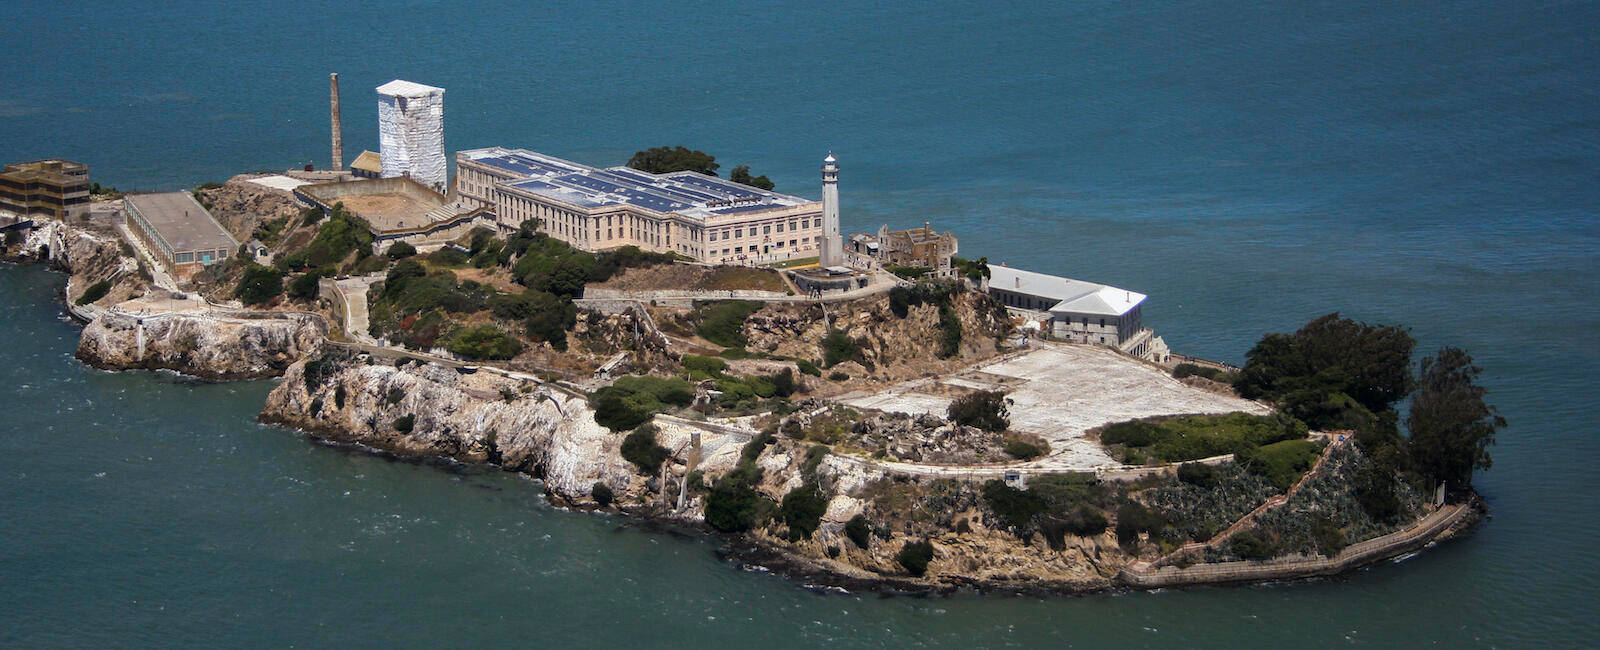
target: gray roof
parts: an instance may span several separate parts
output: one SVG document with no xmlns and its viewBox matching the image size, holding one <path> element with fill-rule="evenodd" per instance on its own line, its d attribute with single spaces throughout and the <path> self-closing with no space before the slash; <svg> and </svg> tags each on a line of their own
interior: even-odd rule
<svg viewBox="0 0 1600 650">
<path fill-rule="evenodd" d="M 1147 295 L 1101 284 L 1071 279 L 991 264 L 990 288 L 1057 301 L 1048 311 L 1081 314 L 1116 316 L 1124 314 L 1141 304 Z"/>
<path fill-rule="evenodd" d="M 377 92 L 382 95 L 406 97 L 422 97 L 435 94 L 442 94 L 445 89 L 403 80 L 397 79 L 375 88 Z"/>
<path fill-rule="evenodd" d="M 220 249 L 234 250 L 239 245 L 188 192 L 170 192 L 166 193 L 127 195 L 126 200 L 175 252 L 184 252 Z"/>
</svg>

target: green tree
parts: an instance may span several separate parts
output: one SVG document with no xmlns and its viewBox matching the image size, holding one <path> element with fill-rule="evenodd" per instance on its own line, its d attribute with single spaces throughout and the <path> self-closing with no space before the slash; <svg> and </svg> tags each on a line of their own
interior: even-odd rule
<svg viewBox="0 0 1600 650">
<path fill-rule="evenodd" d="M 996 432 L 1005 431 L 1009 426 L 1008 410 L 1004 393 L 997 391 L 978 391 L 955 399 L 947 408 L 947 420 L 967 426 L 973 426 L 986 431 Z"/>
<path fill-rule="evenodd" d="M 400 241 L 392 245 L 387 249 L 386 254 L 391 260 L 397 260 L 415 255 L 417 251 L 413 245 L 404 241 Z"/>
<path fill-rule="evenodd" d="M 621 445 L 620 452 L 623 458 L 636 466 L 642 474 L 649 475 L 657 471 L 670 455 L 670 451 L 656 441 L 657 428 L 649 423 L 636 428 L 625 437 Z"/>
<path fill-rule="evenodd" d="M 934 557 L 934 548 L 928 540 L 913 542 L 907 542 L 896 556 L 896 561 L 913 576 L 922 576 L 926 571 L 928 565 Z"/>
<path fill-rule="evenodd" d="M 1455 347 L 1444 347 L 1436 356 L 1422 359 L 1420 388 L 1412 401 L 1406 424 L 1410 434 L 1409 448 L 1416 468 L 1424 477 L 1459 488 L 1470 487 L 1474 469 L 1489 469 L 1492 462 L 1487 448 L 1494 443 L 1494 432 L 1507 424 L 1494 408 L 1484 401 L 1486 390 L 1474 382 L 1481 370 L 1466 352 Z"/>
<path fill-rule="evenodd" d="M 1404 328 L 1396 326 L 1375 326 L 1343 318 L 1334 313 L 1315 319 L 1293 334 L 1267 333 L 1247 355 L 1247 362 L 1234 386 L 1246 398 L 1266 398 L 1278 404 L 1285 411 L 1317 429 L 1357 429 L 1375 421 L 1412 390 L 1414 383 L 1409 360 L 1415 341 Z"/>
<path fill-rule="evenodd" d="M 741 165 L 733 168 L 730 172 L 730 180 L 741 184 L 766 190 L 773 190 L 776 186 L 766 175 L 756 176 L 751 175 L 749 165 Z"/>
<path fill-rule="evenodd" d="M 827 508 L 827 500 L 816 482 L 807 482 L 785 494 L 779 508 L 779 514 L 790 529 L 789 537 L 793 542 L 803 538 L 808 540 L 819 526 L 821 519 Z"/>
<path fill-rule="evenodd" d="M 249 305 L 265 304 L 282 293 L 282 272 L 274 268 L 251 264 L 244 272 L 234 292 L 234 296 Z"/>
<path fill-rule="evenodd" d="M 871 530 L 870 525 L 864 515 L 858 514 L 848 520 L 844 528 L 845 535 L 857 546 L 862 549 L 867 549 L 870 541 Z"/>
<path fill-rule="evenodd" d="M 711 176 L 716 176 L 716 170 L 720 167 L 713 156 L 697 150 L 691 150 L 682 146 L 670 147 L 663 146 L 636 152 L 626 166 L 652 173 L 660 174 L 681 171 L 692 171 Z"/>
<path fill-rule="evenodd" d="M 453 353 L 472 359 L 484 359 L 499 360 L 510 359 L 520 354 L 523 348 L 522 343 L 493 325 L 486 325 L 459 330 L 450 337 L 446 344 L 447 349 Z"/>
</svg>

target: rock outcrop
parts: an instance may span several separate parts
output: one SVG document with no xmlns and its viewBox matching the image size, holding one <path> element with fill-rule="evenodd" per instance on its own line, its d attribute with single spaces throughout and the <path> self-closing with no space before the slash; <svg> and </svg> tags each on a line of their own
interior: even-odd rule
<svg viewBox="0 0 1600 650">
<path fill-rule="evenodd" d="M 256 227 L 266 221 L 298 214 L 301 210 L 289 192 L 269 188 L 246 181 L 261 174 L 245 174 L 233 177 L 220 187 L 197 191 L 208 210 L 226 230 L 240 242 L 248 241 Z"/>
<path fill-rule="evenodd" d="M 277 376 L 322 341 L 326 326 L 320 318 L 311 315 L 285 314 L 275 318 L 233 318 L 180 313 L 143 317 L 106 311 L 87 325 L 81 336 L 76 356 L 90 365 L 106 369 L 168 369 L 188 375 L 217 380 L 256 379 Z"/>
</svg>

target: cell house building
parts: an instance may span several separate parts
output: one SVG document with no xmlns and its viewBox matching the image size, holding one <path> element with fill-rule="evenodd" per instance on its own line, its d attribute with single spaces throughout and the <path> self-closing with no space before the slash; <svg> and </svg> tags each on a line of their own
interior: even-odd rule
<svg viewBox="0 0 1600 650">
<path fill-rule="evenodd" d="M 513 229 L 527 219 L 538 219 L 541 231 L 586 251 L 602 251 L 630 245 L 649 251 L 678 253 L 708 263 L 762 263 L 820 255 L 824 234 L 824 203 L 753 187 L 690 171 L 654 174 L 622 166 L 601 169 L 527 150 L 495 147 L 457 152 L 456 187 L 463 208 L 492 207 L 503 229 Z"/>
<path fill-rule="evenodd" d="M 445 193 L 447 185 L 447 161 L 444 146 L 443 107 L 444 89 L 398 79 L 377 87 L 378 104 L 381 175 L 386 178 L 408 176 L 437 192 Z"/>
<path fill-rule="evenodd" d="M 7 213 L 18 218 L 39 217 L 65 219 L 88 214 L 90 207 L 89 167 L 82 163 L 58 159 L 48 159 L 31 162 L 7 165 L 0 172 L 0 213 Z"/>
<path fill-rule="evenodd" d="M 126 222 L 129 228 L 157 258 L 176 280 L 185 281 L 200 269 L 225 260 L 239 248 L 239 243 L 220 226 L 205 208 L 186 192 L 127 195 L 125 201 Z"/>
</svg>

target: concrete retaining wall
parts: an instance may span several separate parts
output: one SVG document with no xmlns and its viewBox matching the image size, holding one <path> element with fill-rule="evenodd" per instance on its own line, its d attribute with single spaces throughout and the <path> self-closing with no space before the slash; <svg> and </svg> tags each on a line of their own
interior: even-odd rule
<svg viewBox="0 0 1600 650">
<path fill-rule="evenodd" d="M 1419 548 L 1461 521 L 1472 512 L 1471 504 L 1455 504 L 1442 507 L 1410 528 L 1349 546 L 1334 558 L 1294 559 L 1258 562 L 1248 561 L 1197 564 L 1186 568 L 1168 566 L 1152 570 L 1124 569 L 1119 578 L 1128 585 L 1141 588 L 1154 588 L 1206 584 L 1218 584 L 1291 579 L 1340 573 L 1349 569 Z"/>
<path fill-rule="evenodd" d="M 753 300 L 766 301 L 788 298 L 788 294 L 781 292 L 754 290 L 737 290 L 697 291 L 673 290 L 629 291 L 591 287 L 585 289 L 584 298 L 593 299 L 631 300 L 644 302 L 655 301 L 659 304 L 663 301 Z"/>
</svg>

